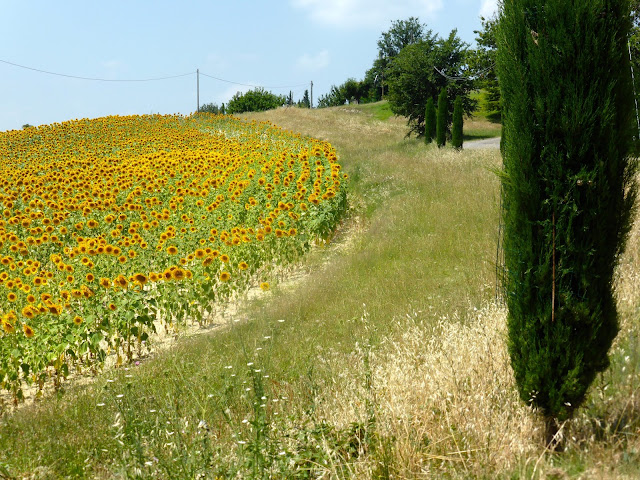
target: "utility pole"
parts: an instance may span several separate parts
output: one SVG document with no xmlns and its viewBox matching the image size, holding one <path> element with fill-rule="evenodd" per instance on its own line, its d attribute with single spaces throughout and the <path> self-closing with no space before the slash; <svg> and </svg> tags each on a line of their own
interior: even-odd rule
<svg viewBox="0 0 640 480">
<path fill-rule="evenodd" d="M 199 114 L 199 69 L 197 69 L 197 111 Z"/>
<path fill-rule="evenodd" d="M 311 81 L 310 86 L 310 107 L 308 108 L 313 108 L 313 81 Z"/>
</svg>

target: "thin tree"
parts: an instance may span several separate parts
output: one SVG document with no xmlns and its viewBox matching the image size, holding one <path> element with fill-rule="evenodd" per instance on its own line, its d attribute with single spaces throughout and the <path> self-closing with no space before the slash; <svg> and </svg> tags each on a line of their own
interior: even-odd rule
<svg viewBox="0 0 640 480">
<path fill-rule="evenodd" d="M 458 150 L 461 150 L 463 146 L 463 108 L 462 101 L 461 97 L 457 96 L 454 103 L 453 120 L 451 142 L 452 147 Z"/>
<path fill-rule="evenodd" d="M 429 144 L 435 139 L 436 135 L 436 111 L 434 102 L 433 98 L 429 98 L 426 105 L 425 114 L 425 143 Z"/>
<path fill-rule="evenodd" d="M 444 147 L 446 142 L 447 126 L 448 104 L 447 97 L 447 93 L 446 88 L 442 88 L 438 100 L 437 122 L 436 125 L 436 139 L 438 147 Z"/>
<path fill-rule="evenodd" d="M 559 422 L 569 419 L 584 400 L 590 384 L 609 364 L 608 351 L 619 329 L 613 287 L 613 272 L 630 228 L 636 192 L 634 180 L 636 166 L 629 156 L 633 102 L 626 41 L 630 26 L 629 0 L 504 0 L 499 21 L 497 66 L 502 98 L 502 123 L 504 247 L 508 317 L 508 348 L 521 400 L 536 407 L 545 419 L 547 444 L 554 448 Z"/>
</svg>

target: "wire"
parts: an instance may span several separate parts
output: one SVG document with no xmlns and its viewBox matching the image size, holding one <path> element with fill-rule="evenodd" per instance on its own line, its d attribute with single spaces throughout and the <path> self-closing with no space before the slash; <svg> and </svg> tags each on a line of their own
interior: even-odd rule
<svg viewBox="0 0 640 480">
<path fill-rule="evenodd" d="M 265 86 L 241 83 L 224 79 L 207 74 L 200 71 L 200 75 L 211 78 L 215 80 L 221 81 L 227 83 L 255 88 L 279 89 L 280 88 L 293 88 L 308 85 L 308 83 L 303 83 L 294 85 L 276 86 L 265 87 Z"/>
<path fill-rule="evenodd" d="M 41 73 L 69 78 L 91 81 L 112 82 L 142 82 L 157 81 L 183 77 L 191 75 L 195 75 L 196 72 L 192 72 L 176 75 L 151 78 L 141 79 L 109 79 L 94 77 L 87 77 L 71 75 L 48 71 L 22 65 L 0 59 L 0 62 L 17 67 Z"/>
<path fill-rule="evenodd" d="M 474 80 L 481 77 L 495 67 L 495 62 L 491 66 L 481 71 L 475 75 L 467 77 L 459 76 L 450 76 L 446 74 L 435 66 L 433 67 L 435 71 L 445 78 L 449 80 L 456 81 L 469 81 Z"/>
</svg>

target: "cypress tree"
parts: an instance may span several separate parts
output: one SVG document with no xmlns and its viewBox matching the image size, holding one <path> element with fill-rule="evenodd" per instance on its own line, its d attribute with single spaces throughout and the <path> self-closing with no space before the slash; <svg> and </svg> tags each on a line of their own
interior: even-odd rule
<svg viewBox="0 0 640 480">
<path fill-rule="evenodd" d="M 609 367 L 608 351 L 619 329 L 613 287 L 614 268 L 629 232 L 636 193 L 634 178 L 636 165 L 629 156 L 633 100 L 626 43 L 630 25 L 628 0 L 504 0 L 499 20 L 497 65 L 503 104 L 502 173 L 506 302 L 508 307 L 508 347 L 519 393 L 522 400 L 538 408 L 545 420 L 548 445 L 557 431 L 558 422 L 568 419 L 583 402 L 595 375 Z"/>
<path fill-rule="evenodd" d="M 434 102 L 433 98 L 429 98 L 427 102 L 425 113 L 425 141 L 427 144 L 432 142 L 436 136 L 436 111 Z"/>
<path fill-rule="evenodd" d="M 447 122 L 448 106 L 447 97 L 447 93 L 446 88 L 443 88 L 440 93 L 438 99 L 437 123 L 436 124 L 436 139 L 438 147 L 442 147 L 446 144 Z"/>
<path fill-rule="evenodd" d="M 452 131 L 451 144 L 455 149 L 460 150 L 462 149 L 463 141 L 463 110 L 462 101 L 461 97 L 457 96 L 454 103 L 453 120 Z"/>
</svg>

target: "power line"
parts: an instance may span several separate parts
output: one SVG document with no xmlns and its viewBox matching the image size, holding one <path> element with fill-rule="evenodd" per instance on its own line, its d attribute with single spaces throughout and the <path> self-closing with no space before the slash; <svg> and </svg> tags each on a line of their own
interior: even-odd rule
<svg viewBox="0 0 640 480">
<path fill-rule="evenodd" d="M 112 82 L 142 82 L 157 81 L 183 77 L 196 74 L 192 72 L 176 75 L 159 77 L 142 79 L 109 79 L 94 77 L 88 77 L 78 76 L 54 72 L 44 70 L 22 65 L 0 59 L 0 62 L 17 67 L 41 73 L 69 78 L 91 81 Z"/>
<path fill-rule="evenodd" d="M 227 83 L 254 88 L 278 89 L 283 88 L 293 88 L 303 86 L 308 84 L 304 83 L 294 85 L 274 86 L 266 86 L 247 84 L 233 81 L 224 79 L 210 75 L 206 74 L 207 73 L 200 72 L 200 76 L 201 75 L 220 81 Z"/>
<path fill-rule="evenodd" d="M 463 76 L 450 76 L 446 74 L 435 66 L 433 67 L 435 71 L 445 78 L 452 81 L 471 81 L 481 77 L 495 67 L 495 62 L 491 66 L 483 70 L 472 76 L 467 77 Z"/>
</svg>

